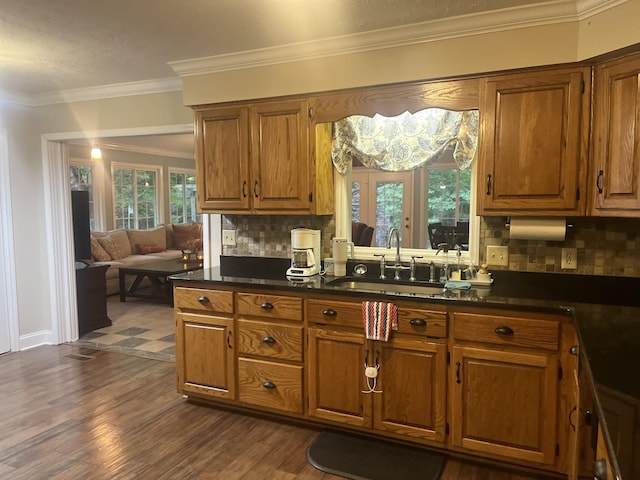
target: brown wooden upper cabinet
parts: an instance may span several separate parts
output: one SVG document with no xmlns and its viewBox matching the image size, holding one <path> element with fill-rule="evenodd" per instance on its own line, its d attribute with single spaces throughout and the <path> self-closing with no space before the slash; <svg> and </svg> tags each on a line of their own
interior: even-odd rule
<svg viewBox="0 0 640 480">
<path fill-rule="evenodd" d="M 331 160 L 324 136 L 310 131 L 309 103 L 302 99 L 241 104 L 229 106 L 208 106 L 195 108 L 197 187 L 199 208 L 204 212 L 216 213 L 312 214 L 327 214 L 333 212 L 333 176 Z M 319 147 L 314 143 L 318 137 Z"/>
<path fill-rule="evenodd" d="M 481 119 L 479 136 L 478 215 L 585 215 L 586 160 L 589 128 L 590 68 L 568 68 L 486 77 L 481 85 L 480 102 Z"/>
<path fill-rule="evenodd" d="M 640 91 L 640 53 L 595 66 L 594 87 L 592 168 L 589 182 L 590 202 L 590 214 L 596 216 L 640 216 Z"/>
</svg>

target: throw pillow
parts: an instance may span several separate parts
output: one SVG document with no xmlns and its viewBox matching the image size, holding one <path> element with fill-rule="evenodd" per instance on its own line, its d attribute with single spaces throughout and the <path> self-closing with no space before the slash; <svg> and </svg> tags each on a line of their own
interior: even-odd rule
<svg viewBox="0 0 640 480">
<path fill-rule="evenodd" d="M 166 252 L 166 249 L 159 245 L 149 244 L 136 244 L 135 246 L 139 254 L 144 255 L 154 253 Z"/>
<path fill-rule="evenodd" d="M 202 223 L 196 223 L 192 224 L 173 224 L 174 243 L 176 249 L 185 250 L 196 250 L 202 248 Z"/>
<path fill-rule="evenodd" d="M 108 238 L 117 243 L 119 248 L 124 254 L 126 256 L 132 255 L 132 251 L 131 244 L 129 238 L 125 229 L 117 229 L 104 232 L 92 232 L 92 235 L 99 241 L 104 238 Z M 112 259 L 116 259 L 112 257 Z"/>
<path fill-rule="evenodd" d="M 98 241 L 95 237 L 91 236 L 90 240 L 91 242 L 91 249 L 92 257 L 97 261 L 103 262 L 106 261 L 110 261 L 111 257 L 107 251 L 100 245 Z"/>
<path fill-rule="evenodd" d="M 111 235 L 107 235 L 97 240 L 104 249 L 110 255 L 113 260 L 118 260 L 130 256 L 126 252 L 122 247 L 122 242 L 115 238 L 114 239 Z"/>
<path fill-rule="evenodd" d="M 131 246 L 132 246 L 132 254 L 144 254 L 137 249 L 137 245 L 157 245 L 166 250 L 166 235 L 165 228 L 162 224 L 161 226 L 146 230 L 135 230 L 133 229 L 127 230 L 127 235 Z"/>
</svg>

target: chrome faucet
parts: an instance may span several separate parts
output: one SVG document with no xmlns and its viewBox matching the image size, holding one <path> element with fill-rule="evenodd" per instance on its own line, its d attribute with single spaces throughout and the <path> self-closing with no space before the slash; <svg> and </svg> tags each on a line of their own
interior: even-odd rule
<svg viewBox="0 0 640 480">
<path fill-rule="evenodd" d="M 396 249 L 395 264 L 396 266 L 401 265 L 400 248 L 401 243 L 398 231 L 394 226 L 389 231 L 386 248 L 388 249 L 391 248 L 391 244 L 392 238 L 395 233 L 396 243 Z"/>
</svg>

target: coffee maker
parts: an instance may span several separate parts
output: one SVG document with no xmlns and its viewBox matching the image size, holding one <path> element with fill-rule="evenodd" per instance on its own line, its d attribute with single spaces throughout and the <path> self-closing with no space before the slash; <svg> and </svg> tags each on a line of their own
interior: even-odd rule
<svg viewBox="0 0 640 480">
<path fill-rule="evenodd" d="M 292 277 L 309 277 L 320 273 L 320 265 L 321 245 L 320 236 L 322 231 L 303 228 L 296 228 L 291 231 L 291 267 L 287 270 L 286 275 Z"/>
</svg>

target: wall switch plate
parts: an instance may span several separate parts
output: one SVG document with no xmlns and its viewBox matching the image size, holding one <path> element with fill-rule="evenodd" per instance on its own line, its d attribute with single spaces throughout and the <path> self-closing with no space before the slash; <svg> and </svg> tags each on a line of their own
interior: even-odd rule
<svg viewBox="0 0 640 480">
<path fill-rule="evenodd" d="M 573 269 L 577 269 L 578 266 L 577 261 L 577 248 L 562 248 L 561 255 L 561 269 L 569 270 Z"/>
<path fill-rule="evenodd" d="M 236 246 L 236 230 L 229 230 L 223 229 L 222 232 L 222 245 L 225 246 Z"/>
<path fill-rule="evenodd" d="M 509 264 L 508 259 L 509 255 L 508 250 L 508 246 L 494 246 L 488 245 L 486 253 L 486 263 L 490 266 L 508 266 Z"/>
</svg>

